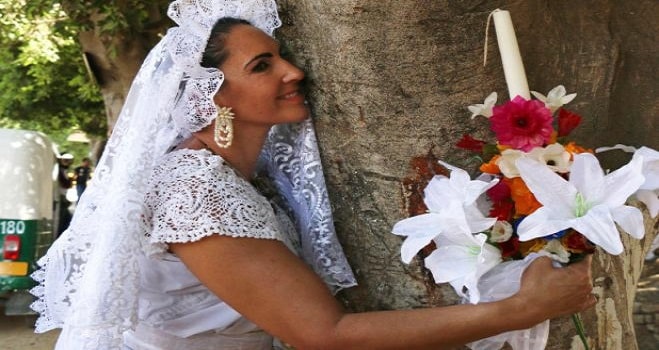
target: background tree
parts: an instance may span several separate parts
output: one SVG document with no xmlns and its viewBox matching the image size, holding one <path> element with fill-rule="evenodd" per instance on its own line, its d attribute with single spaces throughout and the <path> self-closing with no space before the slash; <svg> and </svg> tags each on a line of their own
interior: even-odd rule
<svg viewBox="0 0 659 350">
<path fill-rule="evenodd" d="M 418 261 L 406 267 L 399 261 L 400 238 L 389 233 L 394 223 L 414 211 L 413 195 L 436 170 L 434 159 L 440 158 L 464 168 L 474 169 L 477 162 L 453 146 L 465 132 L 484 137 L 489 134 L 484 123 L 471 122 L 465 106 L 479 102 L 493 90 L 506 97 L 506 89 L 493 32 L 485 39 L 485 22 L 490 11 L 498 7 L 511 10 L 531 88 L 544 93 L 560 83 L 580 95 L 569 106 L 586 118 L 574 136 L 584 145 L 595 146 L 621 143 L 659 148 L 656 132 L 659 48 L 655 15 L 659 10 L 656 0 L 520 1 L 334 0 L 278 0 L 285 26 L 277 33 L 308 74 L 310 95 L 339 235 L 361 285 L 340 295 L 348 307 L 354 311 L 431 306 L 458 302 L 453 291 L 445 286 L 437 286 Z M 31 0 L 27 7 L 33 19 L 58 7 L 68 15 L 53 28 L 76 32 L 81 51 L 85 52 L 103 97 L 108 124 L 112 127 L 129 86 L 145 54 L 168 23 L 163 13 L 170 0 L 146 1 L 126 0 L 110 3 L 94 0 Z M 625 240 L 626 254 L 615 258 L 597 253 L 595 285 L 601 300 L 595 310 L 586 314 L 587 330 L 597 349 L 633 349 L 635 343 L 631 312 L 635 287 L 643 262 L 642 257 L 657 229 L 651 221 L 644 241 Z M 549 349 L 569 349 L 574 331 L 568 321 L 553 322 Z M 489 40 L 489 64 L 482 67 L 483 40 Z"/>
<path fill-rule="evenodd" d="M 0 96 L 0 126 L 40 130 L 49 134 L 62 146 L 70 129 L 81 128 L 93 135 L 104 135 L 106 122 L 102 116 L 103 104 L 97 89 L 86 77 L 79 47 L 76 43 L 74 29 L 61 22 L 67 16 L 57 7 L 52 7 L 36 18 L 25 14 L 24 1 L 13 1 L 1 0 L 0 9 L 3 15 L 0 20 L 0 88 L 3 92 Z"/>
<path fill-rule="evenodd" d="M 58 2 L 67 15 L 70 23 L 76 23 L 78 30 L 78 40 L 89 69 L 89 73 L 101 91 L 105 108 L 105 112 L 110 129 L 114 125 L 132 81 L 147 53 L 157 42 L 164 30 L 172 24 L 164 12 L 170 0 L 141 1 L 137 0 L 125 0 L 108 3 L 102 0 L 63 0 Z M 52 5 L 52 0 L 33 0 L 35 10 L 42 12 Z"/>
<path fill-rule="evenodd" d="M 131 82 L 146 54 L 158 39 L 158 35 L 171 24 L 164 13 L 168 1 L 119 1 L 115 2 L 74 0 L 70 1 L 35 0 L 0 0 L 0 10 L 4 14 L 0 19 L 0 87 L 4 93 L 0 96 L 0 127 L 19 127 L 44 131 L 65 147 L 73 147 L 66 142 L 66 136 L 73 130 L 80 129 L 98 140 L 106 138 L 109 124 L 110 129 L 117 117 Z"/>
</svg>

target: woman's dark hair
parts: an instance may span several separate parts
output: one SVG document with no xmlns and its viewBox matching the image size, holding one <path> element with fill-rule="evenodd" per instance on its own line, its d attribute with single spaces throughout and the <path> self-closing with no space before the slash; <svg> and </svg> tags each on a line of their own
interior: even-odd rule
<svg viewBox="0 0 659 350">
<path fill-rule="evenodd" d="M 228 52 L 225 47 L 225 38 L 235 26 L 242 25 L 252 25 L 248 21 L 232 17 L 222 17 L 214 25 L 211 31 L 207 45 L 202 57 L 201 66 L 208 68 L 217 68 L 225 61 L 228 56 Z"/>
</svg>

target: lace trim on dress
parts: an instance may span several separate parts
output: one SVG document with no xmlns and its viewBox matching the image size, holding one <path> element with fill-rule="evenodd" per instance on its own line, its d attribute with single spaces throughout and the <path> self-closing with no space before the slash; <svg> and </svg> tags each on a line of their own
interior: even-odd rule
<svg viewBox="0 0 659 350">
<path fill-rule="evenodd" d="M 156 243 L 175 243 L 193 242 L 214 234 L 238 237 L 284 240 L 276 216 L 269 202 L 248 182 L 236 173 L 234 169 L 220 157 L 212 154 L 206 150 L 191 150 L 183 149 L 167 154 L 160 165 L 155 168 L 145 198 L 145 208 L 144 212 L 145 234 L 157 250 L 149 250 L 147 254 L 162 252 L 166 245 Z"/>
</svg>

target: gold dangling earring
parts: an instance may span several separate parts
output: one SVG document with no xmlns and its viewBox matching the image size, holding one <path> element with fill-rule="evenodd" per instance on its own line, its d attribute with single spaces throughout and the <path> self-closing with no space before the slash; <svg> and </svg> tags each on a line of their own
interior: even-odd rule
<svg viewBox="0 0 659 350">
<path fill-rule="evenodd" d="M 222 107 L 218 106 L 217 115 L 215 121 L 214 136 L 214 140 L 219 147 L 223 148 L 227 148 L 232 145 L 233 133 L 233 126 L 232 121 L 235 113 L 231 112 L 231 107 Z"/>
</svg>

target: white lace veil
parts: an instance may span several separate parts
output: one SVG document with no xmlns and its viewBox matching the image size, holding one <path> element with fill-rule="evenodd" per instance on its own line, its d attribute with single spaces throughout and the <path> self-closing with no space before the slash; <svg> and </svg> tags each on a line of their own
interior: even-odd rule
<svg viewBox="0 0 659 350">
<path fill-rule="evenodd" d="M 226 16 L 245 19 L 270 35 L 281 24 L 274 0 L 177 0 L 170 5 L 168 14 L 179 26 L 170 29 L 145 60 L 132 85 L 123 109 L 96 169 L 94 179 L 79 200 L 71 225 L 56 241 L 39 263 L 41 267 L 32 277 L 40 283 L 31 291 L 38 299 L 31 307 L 41 314 L 36 324 L 36 332 L 44 332 L 54 328 L 62 328 L 57 347 L 63 349 L 121 349 L 122 333 L 135 325 L 139 279 L 138 255 L 143 254 L 141 220 L 146 183 L 157 160 L 182 139 L 208 125 L 215 118 L 216 108 L 212 99 L 222 83 L 224 74 L 217 69 L 200 67 L 200 61 L 212 27 L 219 18 Z M 335 234 L 315 136 L 311 122 L 307 120 L 299 125 L 284 125 L 273 127 L 261 157 L 261 168 L 266 169 L 294 212 L 304 249 L 303 257 L 334 291 L 354 285 L 355 281 Z"/>
</svg>

